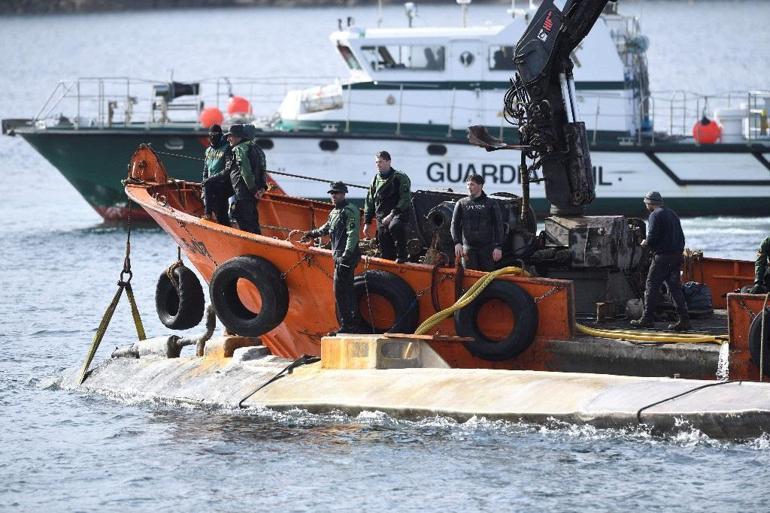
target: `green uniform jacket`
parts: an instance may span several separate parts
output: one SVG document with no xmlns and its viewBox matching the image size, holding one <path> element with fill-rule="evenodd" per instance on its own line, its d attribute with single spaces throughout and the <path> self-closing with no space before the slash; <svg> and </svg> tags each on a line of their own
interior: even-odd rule
<svg viewBox="0 0 770 513">
<path fill-rule="evenodd" d="M 203 174 L 203 180 L 206 180 L 207 178 L 218 174 L 224 170 L 226 153 L 229 146 L 225 139 L 219 146 L 215 147 L 210 146 L 205 150 L 205 154 Z"/>
<path fill-rule="evenodd" d="M 763 283 L 765 274 L 767 269 L 768 259 L 770 256 L 770 237 L 766 237 L 761 244 L 759 249 L 755 263 L 755 285 L 759 285 Z"/>
<path fill-rule="evenodd" d="M 392 172 L 386 179 L 378 172 L 375 176 L 368 191 L 364 206 L 365 218 L 365 223 L 369 224 L 375 216 L 379 221 L 391 213 L 395 216 L 409 211 L 411 207 L 411 183 L 409 177 L 405 174 L 392 168 Z"/>
<path fill-rule="evenodd" d="M 332 249 L 335 257 L 346 256 L 351 257 L 358 248 L 360 224 L 360 216 L 359 209 L 346 201 L 342 206 L 334 208 L 330 213 L 327 222 L 317 229 L 310 232 L 311 237 L 326 235 L 331 235 Z"/>
<path fill-rule="evenodd" d="M 233 189 L 237 191 L 238 180 L 242 180 L 244 184 L 249 191 L 253 191 L 255 187 L 255 177 L 251 165 L 249 157 L 249 142 L 245 140 L 231 149 L 233 156 L 234 162 L 237 166 L 238 172 L 236 173 L 231 167 L 231 181 Z"/>
</svg>

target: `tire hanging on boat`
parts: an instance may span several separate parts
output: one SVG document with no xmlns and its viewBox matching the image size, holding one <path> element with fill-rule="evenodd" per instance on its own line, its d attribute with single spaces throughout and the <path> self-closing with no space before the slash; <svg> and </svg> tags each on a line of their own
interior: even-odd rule
<svg viewBox="0 0 770 513">
<path fill-rule="evenodd" d="M 161 274 L 156 285 L 155 301 L 157 314 L 162 324 L 168 328 L 178 330 L 190 329 L 196 326 L 201 322 L 204 311 L 204 296 L 202 287 L 199 280 L 192 270 L 183 265 L 175 265 Z"/>
<path fill-rule="evenodd" d="M 243 336 L 257 337 L 266 333 L 278 326 L 284 319 L 288 310 L 288 289 L 278 270 L 272 263 L 261 257 L 246 255 L 228 260 L 215 270 L 209 286 L 210 298 L 219 319 L 230 332 Z M 237 284 L 239 280 L 245 280 L 258 290 L 261 301 L 260 312 L 254 312 L 245 306 L 238 295 Z"/>
<path fill-rule="evenodd" d="M 476 341 L 466 343 L 466 348 L 475 356 L 490 361 L 501 361 L 515 358 L 531 345 L 535 337 L 538 325 L 538 309 L 533 299 L 525 290 L 511 282 L 495 280 L 483 290 L 475 300 L 468 306 L 454 313 L 455 330 L 458 336 L 473 337 Z M 493 340 L 485 336 L 478 324 L 478 318 L 481 308 L 490 300 L 501 300 L 511 312 L 515 322 L 510 332 L 500 341 Z"/>
<path fill-rule="evenodd" d="M 752 321 L 749 331 L 749 348 L 752 360 L 758 367 L 763 359 L 763 364 L 762 366 L 764 375 L 770 377 L 770 308 L 766 308 L 763 315 L 756 315 Z M 764 316 L 764 352 L 762 355 L 762 319 Z"/>
<path fill-rule="evenodd" d="M 355 277 L 354 282 L 355 303 L 358 309 L 357 314 L 357 320 L 363 327 L 367 327 L 373 333 L 391 332 L 396 333 L 412 333 L 417 329 L 419 318 L 419 308 L 416 295 L 409 285 L 400 277 L 392 273 L 380 270 L 369 270 Z M 365 320 L 364 313 L 369 317 L 367 295 L 375 295 L 385 299 L 391 306 L 395 315 L 395 322 L 389 327 L 373 326 Z"/>
</svg>

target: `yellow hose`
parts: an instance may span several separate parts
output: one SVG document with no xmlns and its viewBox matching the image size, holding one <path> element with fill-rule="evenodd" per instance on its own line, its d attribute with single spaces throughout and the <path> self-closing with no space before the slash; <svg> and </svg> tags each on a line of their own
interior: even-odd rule
<svg viewBox="0 0 770 513">
<path fill-rule="evenodd" d="M 665 343 L 709 343 L 722 344 L 728 342 L 728 335 L 715 335 L 657 332 L 647 332 L 634 330 L 608 329 L 596 329 L 577 323 L 577 330 L 581 333 L 595 337 L 622 340 Z M 451 306 L 434 314 L 427 319 L 416 329 L 415 334 L 420 335 L 427 333 L 439 323 L 458 310 L 463 308 L 469 304 L 496 278 L 501 275 L 510 274 L 529 276 L 527 272 L 518 267 L 510 266 L 488 273 L 475 283 Z"/>
<path fill-rule="evenodd" d="M 419 326 L 415 332 L 416 335 L 421 335 L 427 333 L 436 325 L 455 312 L 471 303 L 483 290 L 488 285 L 498 276 L 506 274 L 515 274 L 525 276 L 530 276 L 527 272 L 516 266 L 510 266 L 488 273 L 476 282 L 451 306 L 441 311 L 434 314 L 427 319 Z"/>
</svg>

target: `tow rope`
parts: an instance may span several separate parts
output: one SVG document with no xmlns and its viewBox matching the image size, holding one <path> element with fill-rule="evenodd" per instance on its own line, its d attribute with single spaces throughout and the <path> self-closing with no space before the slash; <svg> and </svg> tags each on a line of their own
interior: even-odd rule
<svg viewBox="0 0 770 513">
<path fill-rule="evenodd" d="M 125 289 L 130 305 L 133 319 L 139 341 L 146 339 L 144 328 L 141 319 L 130 282 L 132 278 L 133 274 L 131 270 L 130 257 L 131 215 L 132 206 L 129 200 L 128 217 L 127 222 L 128 228 L 125 257 L 119 279 L 117 283 L 118 289 L 103 316 L 95 334 L 85 360 L 83 364 L 77 381 L 78 385 L 82 384 L 85 380 L 88 374 L 88 369 L 101 342 L 124 290 Z"/>
<path fill-rule="evenodd" d="M 238 408 L 244 409 L 243 403 L 259 391 L 282 377 L 286 374 L 291 374 L 294 369 L 300 366 L 314 363 L 320 361 L 320 357 L 312 356 L 305 354 L 290 364 L 266 382 L 262 384 L 255 389 L 238 402 Z"/>
</svg>

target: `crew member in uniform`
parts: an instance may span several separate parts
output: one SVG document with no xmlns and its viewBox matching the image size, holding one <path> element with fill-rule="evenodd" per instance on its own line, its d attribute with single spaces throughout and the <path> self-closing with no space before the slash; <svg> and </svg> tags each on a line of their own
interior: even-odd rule
<svg viewBox="0 0 770 513">
<path fill-rule="evenodd" d="M 661 298 L 660 287 L 665 281 L 676 306 L 679 319 L 677 323 L 668 326 L 669 330 L 684 331 L 690 329 L 689 315 L 681 284 L 681 272 L 685 239 L 678 216 L 673 210 L 666 208 L 659 192 L 650 190 L 644 197 L 645 208 L 650 212 L 647 235 L 641 246 L 647 246 L 654 255 L 648 273 L 646 283 L 644 313 L 640 319 L 632 320 L 631 325 L 641 327 L 654 327 L 654 312 Z"/>
<path fill-rule="evenodd" d="M 762 242 L 757 253 L 757 257 L 755 263 L 755 275 L 754 284 L 750 292 L 754 294 L 766 294 L 770 288 L 770 274 L 767 273 L 768 261 L 770 258 L 770 237 L 766 237 Z"/>
<path fill-rule="evenodd" d="M 457 201 L 454 208 L 450 230 L 455 246 L 456 259 L 465 258 L 465 268 L 479 270 L 488 272 L 494 270 L 496 262 L 500 261 L 502 257 L 502 247 L 504 240 L 504 233 L 502 213 L 498 204 L 484 193 L 483 188 L 485 180 L 483 176 L 474 174 L 469 177 L 466 183 L 469 192 L 468 196 Z"/>
<path fill-rule="evenodd" d="M 225 173 L 229 176 L 231 185 L 235 198 L 234 216 L 240 229 L 246 231 L 257 234 L 261 233 L 259 223 L 257 207 L 257 201 L 267 188 L 263 171 L 256 177 L 252 166 L 250 156 L 250 143 L 244 128 L 243 124 L 233 124 L 226 136 L 231 149 L 227 155 L 225 166 Z"/>
<path fill-rule="evenodd" d="M 335 300 L 341 328 L 336 333 L 353 333 L 357 331 L 355 327 L 356 310 L 354 288 L 354 271 L 361 257 L 359 246 L 360 216 L 359 209 L 346 200 L 347 186 L 340 181 L 332 183 L 328 192 L 335 207 L 330 213 L 327 222 L 317 229 L 305 232 L 302 239 L 304 241 L 330 234 L 334 263 L 334 275 L 333 279 Z"/>
<path fill-rule="evenodd" d="M 370 225 L 376 216 L 377 222 L 377 240 L 381 257 L 401 263 L 406 262 L 407 258 L 406 235 L 406 227 L 411 206 L 411 182 L 407 175 L 391 167 L 391 155 L 386 151 L 381 151 L 376 154 L 375 162 L 378 172 L 374 178 L 366 196 L 364 208 L 365 217 L 364 236 L 370 238 Z"/>
<path fill-rule="evenodd" d="M 212 214 L 216 215 L 216 220 L 221 224 L 229 226 L 230 222 L 228 211 L 228 198 L 233 194 L 228 174 L 221 172 L 224 170 L 229 144 L 224 137 L 221 125 L 215 124 L 208 129 L 209 146 L 205 152 L 202 181 L 204 212 L 204 219 L 212 220 Z"/>
</svg>

